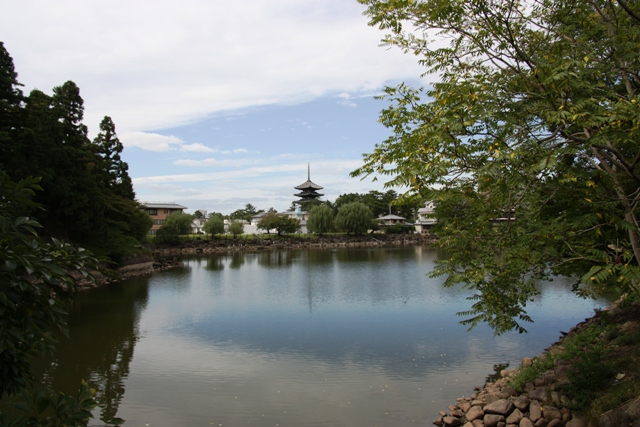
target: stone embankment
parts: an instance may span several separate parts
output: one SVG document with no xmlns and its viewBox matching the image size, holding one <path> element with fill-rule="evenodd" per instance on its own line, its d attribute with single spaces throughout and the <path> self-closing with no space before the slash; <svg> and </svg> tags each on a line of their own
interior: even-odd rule
<svg viewBox="0 0 640 427">
<path fill-rule="evenodd" d="M 264 237 L 251 239 L 212 239 L 194 240 L 184 243 L 178 247 L 170 247 L 156 246 L 153 250 L 154 257 L 162 257 L 180 255 L 238 252 L 254 252 L 280 250 L 296 250 L 314 248 L 344 248 L 367 247 L 385 247 L 427 245 L 434 242 L 434 237 L 427 234 L 401 234 L 397 235 L 333 236 L 313 238 L 299 238 L 273 239 Z"/>
<path fill-rule="evenodd" d="M 519 395 L 509 384 L 508 377 L 514 374 L 516 370 L 502 371 L 504 377 L 494 382 L 487 383 L 484 387 L 477 387 L 474 393 L 468 398 L 458 398 L 457 403 L 448 407 L 449 412 L 441 411 L 440 417 L 433 421 L 436 426 L 465 427 L 570 427 L 587 427 L 585 420 L 576 416 L 568 409 L 562 408 L 565 397 L 555 390 L 556 385 L 566 380 L 567 364 L 559 364 L 555 369 L 547 372 L 543 378 L 533 383 L 527 384 L 527 392 Z M 523 364 L 532 363 L 532 359 L 523 359 Z"/>
<path fill-rule="evenodd" d="M 524 385 L 522 393 L 518 393 L 510 384 L 518 369 L 500 371 L 500 379 L 494 382 L 488 382 L 482 387 L 477 387 L 471 396 L 458 398 L 456 403 L 448 407 L 448 411 L 440 411 L 439 417 L 432 422 L 437 426 L 460 427 L 593 427 L 640 426 L 640 396 L 630 400 L 624 404 L 601 415 L 595 420 L 588 420 L 568 409 L 572 402 L 562 391 L 569 380 L 569 373 L 572 369 L 572 361 L 554 357 L 554 366 L 532 381 Z M 640 306 L 635 303 L 628 307 L 618 308 L 615 303 L 607 310 L 620 332 L 640 330 Z M 556 342 L 544 351 L 552 355 L 561 355 L 565 350 L 564 341 L 584 332 L 599 319 L 595 316 L 578 324 Z M 523 367 L 532 366 L 541 358 L 525 358 L 520 362 Z M 635 352 L 633 347 L 629 351 Z"/>
</svg>

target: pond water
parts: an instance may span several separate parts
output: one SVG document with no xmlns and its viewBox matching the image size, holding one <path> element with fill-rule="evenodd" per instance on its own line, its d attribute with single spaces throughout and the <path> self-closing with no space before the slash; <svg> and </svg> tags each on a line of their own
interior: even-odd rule
<svg viewBox="0 0 640 427">
<path fill-rule="evenodd" d="M 59 390 L 74 391 L 82 378 L 95 386 L 101 407 L 95 411 L 94 426 L 116 416 L 126 420 L 125 426 L 407 426 L 428 424 L 457 397 L 471 394 L 499 362 L 516 366 L 522 357 L 536 355 L 558 338 L 560 330 L 567 330 L 607 302 L 582 300 L 570 293 L 565 282 L 543 283 L 541 297 L 528 308 L 535 321 L 527 334 L 510 333 L 497 337 L 484 325 L 469 332 L 455 313 L 469 308 L 469 291 L 459 288 L 441 288 L 442 280 L 426 277 L 440 254 L 434 249 L 424 247 L 290 251 L 224 255 L 185 259 L 185 267 L 82 293 L 70 311 L 70 338 L 61 341 L 55 359 L 37 368 L 45 371 L 46 382 Z"/>
</svg>

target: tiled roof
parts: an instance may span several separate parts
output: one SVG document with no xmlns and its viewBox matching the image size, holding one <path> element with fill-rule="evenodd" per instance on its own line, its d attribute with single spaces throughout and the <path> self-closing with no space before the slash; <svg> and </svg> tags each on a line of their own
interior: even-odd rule
<svg viewBox="0 0 640 427">
<path fill-rule="evenodd" d="M 187 207 L 174 203 L 169 202 L 169 203 L 144 202 L 143 202 L 142 205 L 143 206 L 148 209 L 187 209 Z"/>
</svg>

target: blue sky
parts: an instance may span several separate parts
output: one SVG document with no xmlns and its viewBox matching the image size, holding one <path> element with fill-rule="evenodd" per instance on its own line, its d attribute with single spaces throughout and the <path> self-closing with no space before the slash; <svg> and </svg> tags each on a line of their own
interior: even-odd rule
<svg viewBox="0 0 640 427">
<path fill-rule="evenodd" d="M 294 187 L 307 179 L 307 163 L 311 164 L 311 180 L 324 187 L 325 199 L 334 200 L 339 194 L 383 189 L 381 183 L 349 178 L 349 172 L 361 165 L 361 155 L 386 138 L 389 132 L 376 121 L 385 102 L 372 99 L 386 86 L 405 81 L 416 86 L 422 71 L 414 57 L 379 45 L 384 33 L 367 25 L 364 8 L 355 0 L 245 0 L 237 3 L 218 0 L 115 0 L 108 2 L 63 0 L 52 2 L 41 0 L 0 0 L 0 38 L 13 58 L 26 94 L 35 87 L 49 94 L 53 87 L 72 79 L 80 88 L 85 104 L 85 122 L 93 137 L 104 114 L 114 119 L 139 201 L 173 201 L 195 209 L 228 213 L 250 202 L 260 208 L 287 209 L 293 200 Z"/>
</svg>

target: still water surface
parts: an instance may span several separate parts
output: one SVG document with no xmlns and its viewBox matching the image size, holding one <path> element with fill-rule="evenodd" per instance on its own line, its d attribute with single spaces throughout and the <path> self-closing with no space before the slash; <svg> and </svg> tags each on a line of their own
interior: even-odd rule
<svg viewBox="0 0 640 427">
<path fill-rule="evenodd" d="M 565 331 L 607 303 L 577 299 L 559 282 L 542 285 L 542 296 L 528 308 L 535 321 L 526 335 L 511 333 L 496 338 L 485 325 L 468 332 L 455 313 L 469 308 L 469 290 L 441 288 L 442 280 L 426 277 L 439 255 L 435 249 L 412 247 L 406 248 L 290 251 L 227 255 L 185 259 L 185 267 L 83 293 L 75 303 L 70 318 L 70 339 L 62 341 L 54 362 L 45 366 L 47 381 L 55 388 L 72 391 L 84 377 L 97 389 L 101 408 L 95 412 L 95 426 L 115 416 L 125 419 L 127 426 L 408 426 L 428 424 L 458 396 L 472 394 L 474 385 L 481 385 L 496 363 L 517 364 L 522 357 L 535 355 L 558 338 L 560 329 Z"/>
</svg>

